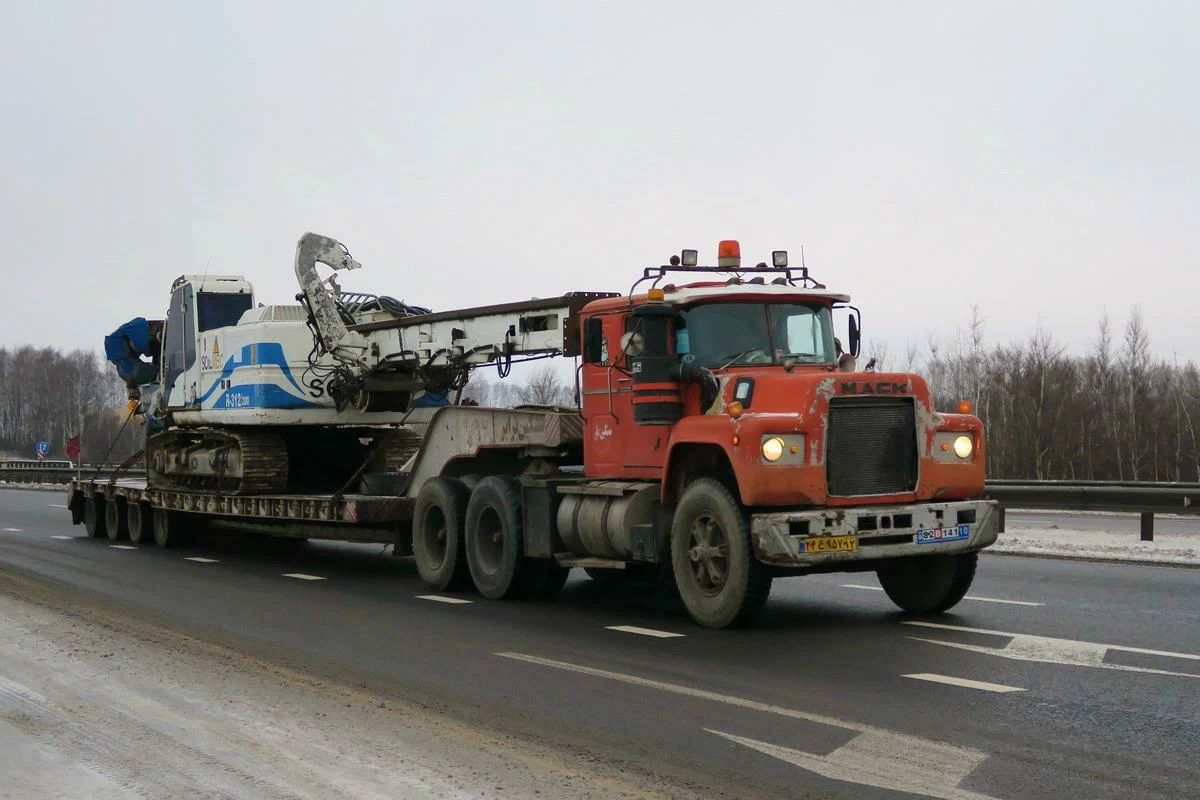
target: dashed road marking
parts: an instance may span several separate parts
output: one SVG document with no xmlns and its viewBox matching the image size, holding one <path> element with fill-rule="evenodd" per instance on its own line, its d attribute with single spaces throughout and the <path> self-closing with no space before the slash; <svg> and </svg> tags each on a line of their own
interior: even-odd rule
<svg viewBox="0 0 1200 800">
<path fill-rule="evenodd" d="M 948 685 L 999 693 L 1022 692 L 1024 688 L 1010 686 L 944 675 L 929 673 L 904 674 L 903 677 Z"/>
<path fill-rule="evenodd" d="M 1189 673 L 1109 663 L 1103 662 L 1108 650 L 1196 661 L 1200 661 L 1200 655 L 1072 640 L 910 620 L 901 624 L 936 629 L 1007 637 L 1011 639 L 1004 647 L 991 647 L 919 637 L 910 637 L 918 641 L 1016 660 L 1056 664 L 1093 667 L 1103 669 L 1185 677 L 1200 678 L 1200 673 Z"/>
<path fill-rule="evenodd" d="M 76 538 L 71 536 L 63 535 L 52 535 L 49 537 L 53 539 L 66 540 L 70 540 Z"/>
<path fill-rule="evenodd" d="M 48 504 L 48 507 L 55 508 L 60 508 L 65 509 L 69 507 L 66 505 L 52 504 Z"/>
<path fill-rule="evenodd" d="M 193 556 L 195 557 L 185 557 L 185 560 L 201 563 L 219 563 L 218 559 L 207 558 L 205 557 Z"/>
<path fill-rule="evenodd" d="M 439 595 L 419 595 L 415 598 L 448 604 L 472 604 L 474 601 L 462 598 Z"/>
<path fill-rule="evenodd" d="M 606 629 L 621 632 L 659 638 L 677 638 L 686 636 L 685 634 L 626 625 L 618 625 L 616 626 L 606 626 Z"/>
<path fill-rule="evenodd" d="M 817 755 L 710 729 L 706 731 L 828 778 L 926 796 L 956 800 L 986 800 L 988 796 L 956 788 L 959 783 L 987 757 L 987 753 L 971 748 L 925 739 L 856 722 L 672 683 L 514 652 L 497 652 L 497 656 L 505 658 L 770 714 L 856 731 L 858 735 L 829 755 Z M 939 765 L 937 769 L 929 769 L 931 764 Z"/>
<path fill-rule="evenodd" d="M 139 549 L 135 546 L 129 545 L 113 544 L 115 545 L 109 545 L 109 547 L 115 549 L 130 550 L 134 550 Z"/>
<path fill-rule="evenodd" d="M 24 529 L 17 528 L 13 528 L 9 527 L 11 528 L 3 528 L 2 530 L 5 532 L 22 532 L 23 530 Z"/>
<path fill-rule="evenodd" d="M 970 595 L 966 595 L 964 599 L 973 601 L 1015 605 L 1033 607 L 1040 607 L 1045 605 L 1043 603 L 1027 601 L 993 598 Z M 881 587 L 853 584 L 843 584 L 840 588 L 845 588 L 877 591 L 881 592 L 885 590 Z"/>
<path fill-rule="evenodd" d="M 286 573 L 282 576 L 303 580 L 312 581 L 324 580 L 327 578 L 301 573 Z"/>
</svg>

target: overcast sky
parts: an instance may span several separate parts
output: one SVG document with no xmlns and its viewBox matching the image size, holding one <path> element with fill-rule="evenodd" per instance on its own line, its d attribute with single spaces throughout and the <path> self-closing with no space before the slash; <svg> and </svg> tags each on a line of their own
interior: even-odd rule
<svg viewBox="0 0 1200 800">
<path fill-rule="evenodd" d="M 738 238 L 748 262 L 804 245 L 813 273 L 860 304 L 868 337 L 888 342 L 894 356 L 908 341 L 952 333 L 979 304 L 991 342 L 1026 339 L 1039 321 L 1076 352 L 1086 349 L 1105 308 L 1119 327 L 1133 304 L 1142 305 L 1156 354 L 1200 360 L 1200 225 L 1200 6 L 1192 3 L 712 3 L 202 2 L 39 2 L 7 6 L 3 69 L 0 205 L 7 264 L 0 299 L 0 343 L 100 348 L 103 336 L 133 316 L 161 317 L 171 281 L 183 272 L 245 273 L 266 302 L 289 302 L 297 290 L 291 268 L 295 240 L 308 229 L 339 238 L 366 267 L 341 282 L 346 289 L 385 293 L 439 309 L 552 295 L 569 290 L 626 290 L 641 268 L 689 246 L 711 264 L 721 238 Z"/>
</svg>

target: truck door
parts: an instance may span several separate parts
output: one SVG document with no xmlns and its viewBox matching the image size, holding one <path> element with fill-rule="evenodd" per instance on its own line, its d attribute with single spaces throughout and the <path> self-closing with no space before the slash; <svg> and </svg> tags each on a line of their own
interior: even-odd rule
<svg viewBox="0 0 1200 800">
<path fill-rule="evenodd" d="M 167 406 L 171 408 L 181 408 L 195 403 L 198 378 L 194 298 L 192 285 L 184 284 L 173 292 L 163 335 L 163 389 L 167 394 Z"/>
<path fill-rule="evenodd" d="M 636 425 L 632 408 L 633 382 L 627 353 L 628 345 L 637 346 L 636 338 L 631 344 L 628 337 L 632 333 L 629 313 L 607 313 L 600 315 L 603 324 L 604 354 L 602 363 L 584 364 L 582 371 L 582 403 L 585 422 L 584 440 L 585 474 L 592 477 L 644 477 L 656 475 L 664 460 L 670 431 L 669 426 Z"/>
</svg>

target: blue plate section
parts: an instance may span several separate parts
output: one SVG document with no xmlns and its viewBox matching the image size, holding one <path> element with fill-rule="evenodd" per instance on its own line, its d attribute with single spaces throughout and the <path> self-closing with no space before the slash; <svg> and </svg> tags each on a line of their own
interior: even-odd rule
<svg viewBox="0 0 1200 800">
<path fill-rule="evenodd" d="M 274 384 L 252 384 L 232 387 L 219 397 L 212 409 L 274 409 L 313 408 L 322 407 L 318 404 L 295 396 L 282 387 Z"/>
<path fill-rule="evenodd" d="M 965 540 L 969 538 L 969 525 L 959 525 L 954 527 L 931 529 L 919 529 L 916 534 L 916 543 L 921 544 L 930 544 Z"/>
<path fill-rule="evenodd" d="M 290 370 L 281 344 L 277 342 L 263 342 L 243 346 L 238 357 L 232 357 L 226 361 L 220 375 L 200 398 L 198 403 L 203 404 L 235 370 L 244 367 L 257 365 L 278 367 L 289 382 L 299 393 L 303 394 L 304 390 L 297 382 Z M 317 405 L 300 400 L 296 401 L 310 405 Z M 297 407 L 295 406 L 276 406 L 265 407 Z"/>
</svg>

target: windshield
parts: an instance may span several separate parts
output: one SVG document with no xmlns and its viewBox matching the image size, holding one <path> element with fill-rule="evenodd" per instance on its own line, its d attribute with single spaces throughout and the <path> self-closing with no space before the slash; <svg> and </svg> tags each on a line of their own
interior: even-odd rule
<svg viewBox="0 0 1200 800">
<path fill-rule="evenodd" d="M 236 325 L 245 311 L 252 307 L 253 300 L 251 295 L 245 294 L 230 294 L 201 292 L 197 295 L 198 303 L 199 331 L 204 332 L 217 328 Z"/>
<path fill-rule="evenodd" d="M 818 304 L 725 302 L 700 305 L 683 312 L 683 321 L 677 328 L 677 351 L 681 354 L 692 354 L 698 362 L 710 368 L 753 364 L 780 363 L 786 358 L 794 358 L 797 363 L 830 364 L 836 361 L 830 307 Z"/>
</svg>

